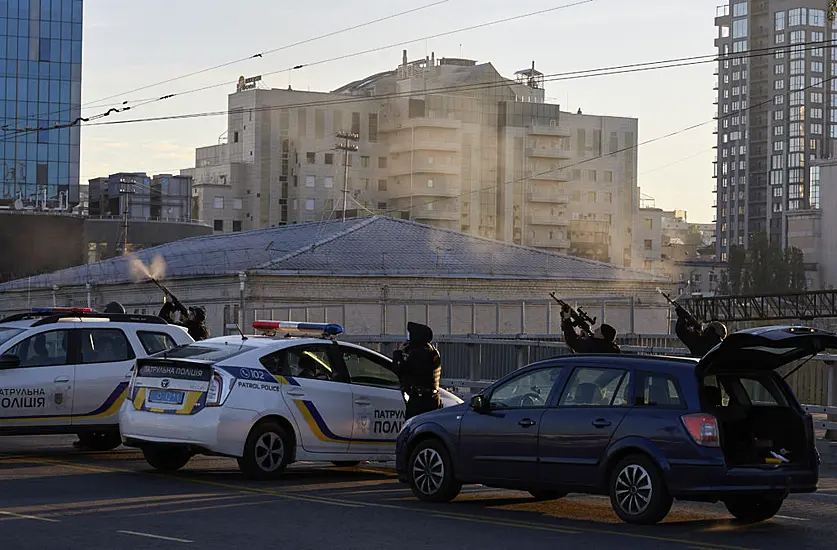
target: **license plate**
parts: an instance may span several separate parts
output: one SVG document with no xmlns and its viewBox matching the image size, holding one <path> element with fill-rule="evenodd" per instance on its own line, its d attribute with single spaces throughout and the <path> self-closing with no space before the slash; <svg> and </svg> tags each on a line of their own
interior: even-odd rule
<svg viewBox="0 0 837 550">
<path fill-rule="evenodd" d="M 148 397 L 149 402 L 165 404 L 182 405 L 185 393 L 178 391 L 150 390 Z"/>
</svg>

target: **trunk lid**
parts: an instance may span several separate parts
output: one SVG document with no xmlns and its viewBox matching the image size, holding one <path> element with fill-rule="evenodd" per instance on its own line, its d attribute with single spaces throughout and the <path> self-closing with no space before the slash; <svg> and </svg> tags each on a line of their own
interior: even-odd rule
<svg viewBox="0 0 837 550">
<path fill-rule="evenodd" d="M 137 359 L 137 364 L 131 385 L 129 397 L 135 409 L 164 414 L 194 414 L 204 407 L 213 372 L 212 363 L 192 360 L 152 358 Z"/>
<path fill-rule="evenodd" d="M 831 332 L 800 326 L 769 326 L 742 330 L 729 335 L 724 341 L 706 354 L 697 364 L 697 373 L 702 376 L 714 375 L 721 371 L 726 373 L 762 371 L 762 372 L 775 370 L 793 361 L 830 349 L 837 349 L 837 335 Z"/>
</svg>

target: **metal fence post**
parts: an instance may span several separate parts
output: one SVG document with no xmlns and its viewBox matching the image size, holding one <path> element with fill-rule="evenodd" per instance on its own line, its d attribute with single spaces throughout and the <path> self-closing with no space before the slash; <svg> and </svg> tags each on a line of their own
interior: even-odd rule
<svg viewBox="0 0 837 550">
<path fill-rule="evenodd" d="M 827 379 L 827 394 L 826 405 L 829 407 L 837 407 L 837 362 L 831 361 L 825 361 L 824 363 L 828 366 Z M 837 430 L 826 430 L 825 439 L 834 441 L 837 440 Z M 833 422 L 837 421 L 837 415 L 828 415 L 827 418 L 828 422 Z"/>
<path fill-rule="evenodd" d="M 477 334 L 477 328 L 476 315 L 477 317 L 476 308 L 476 302 L 472 302 L 471 307 L 471 327 L 470 334 Z"/>
<path fill-rule="evenodd" d="M 521 346 L 516 346 L 517 358 L 517 367 L 515 368 L 520 368 L 524 366 L 528 363 L 528 347 L 520 345 Z"/>
<path fill-rule="evenodd" d="M 552 302 L 547 302 L 546 305 L 546 334 L 549 335 L 551 334 L 551 310 Z"/>
<path fill-rule="evenodd" d="M 629 315 L 630 317 L 629 322 L 630 330 L 630 334 L 635 334 L 635 298 L 631 295 L 629 303 Z"/>
<path fill-rule="evenodd" d="M 526 302 L 521 300 L 520 307 L 520 334 L 526 334 Z"/>
<path fill-rule="evenodd" d="M 452 325 L 453 320 L 452 315 L 452 304 L 448 302 L 447 307 L 447 316 L 448 334 L 450 335 L 454 334 L 453 328 Z"/>
<path fill-rule="evenodd" d="M 498 302 L 496 305 L 495 303 L 495 335 L 499 335 L 500 333 L 500 306 Z"/>
</svg>

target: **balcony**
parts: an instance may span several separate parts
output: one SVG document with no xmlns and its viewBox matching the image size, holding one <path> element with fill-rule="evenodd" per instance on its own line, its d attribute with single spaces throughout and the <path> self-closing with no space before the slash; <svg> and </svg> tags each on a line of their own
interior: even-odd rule
<svg viewBox="0 0 837 550">
<path fill-rule="evenodd" d="M 458 212 L 454 212 L 438 210 L 429 210 L 425 208 L 419 208 L 413 210 L 412 219 L 419 222 L 423 220 L 431 221 L 460 221 L 461 217 Z"/>
<path fill-rule="evenodd" d="M 553 190 L 545 189 L 527 193 L 527 200 L 530 202 L 556 204 L 570 204 L 570 197 L 568 194 L 555 191 Z"/>
<path fill-rule="evenodd" d="M 412 197 L 452 198 L 457 197 L 461 194 L 458 188 L 447 186 L 443 183 L 439 183 L 436 187 L 427 187 L 425 183 L 420 184 L 416 184 L 411 191 L 408 184 L 402 184 L 390 192 L 390 196 L 392 200 L 405 199 Z"/>
<path fill-rule="evenodd" d="M 531 237 L 531 236 L 526 239 L 526 246 L 549 249 L 568 250 L 571 245 L 569 239 L 563 238 L 555 238 L 551 239 L 545 236 L 539 236 Z"/>
<path fill-rule="evenodd" d="M 456 130 L 461 127 L 461 122 L 455 119 L 437 118 L 431 118 L 423 117 L 421 118 L 411 118 L 398 121 L 390 121 L 382 122 L 379 127 L 379 132 L 396 132 L 404 129 L 417 128 L 436 128 Z"/>
<path fill-rule="evenodd" d="M 572 130 L 569 128 L 560 126 L 538 125 L 531 125 L 526 128 L 529 135 L 537 135 L 559 137 L 572 137 Z"/>
<path fill-rule="evenodd" d="M 555 182 L 553 181 L 568 182 L 571 178 L 571 173 L 565 169 L 557 169 L 555 170 L 534 172 L 530 170 L 526 172 L 526 177 L 534 181 L 544 181 Z"/>
<path fill-rule="evenodd" d="M 415 162 L 412 168 L 408 162 L 403 165 L 395 165 L 390 168 L 389 176 L 408 176 L 411 174 L 430 174 L 459 175 L 461 168 L 460 166 L 433 164 L 425 162 Z"/>
<path fill-rule="evenodd" d="M 406 153 L 413 151 L 432 151 L 453 152 L 457 153 L 461 152 L 461 143 L 458 141 L 438 141 L 417 139 L 413 142 L 409 141 L 403 141 L 390 144 L 389 151 L 391 154 Z"/>
<path fill-rule="evenodd" d="M 563 217 L 554 216 L 549 214 L 533 214 L 525 216 L 526 224 L 532 226 L 552 226 L 567 227 L 570 225 L 570 221 Z"/>
<path fill-rule="evenodd" d="M 530 147 L 525 150 L 526 157 L 538 158 L 559 159 L 572 159 L 573 156 L 572 152 L 554 148 L 540 148 Z"/>
</svg>

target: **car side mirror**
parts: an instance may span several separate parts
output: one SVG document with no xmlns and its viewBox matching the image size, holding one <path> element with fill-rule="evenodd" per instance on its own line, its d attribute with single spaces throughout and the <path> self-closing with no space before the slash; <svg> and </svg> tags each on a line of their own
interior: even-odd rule
<svg viewBox="0 0 837 550">
<path fill-rule="evenodd" d="M 485 396 L 481 395 L 476 395 L 471 398 L 470 405 L 472 409 L 479 413 L 483 413 L 489 411 L 489 401 Z"/>
<path fill-rule="evenodd" d="M 7 369 L 16 368 L 20 366 L 20 359 L 17 355 L 9 354 L 0 355 L 0 369 Z"/>
</svg>

